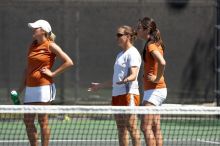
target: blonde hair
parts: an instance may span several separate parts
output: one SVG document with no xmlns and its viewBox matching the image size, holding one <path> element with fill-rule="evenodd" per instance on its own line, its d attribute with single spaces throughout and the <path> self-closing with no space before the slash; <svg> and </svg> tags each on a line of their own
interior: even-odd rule
<svg viewBox="0 0 220 146">
<path fill-rule="evenodd" d="M 131 39 L 130 37 L 130 42 L 133 44 L 137 37 L 136 36 L 136 32 L 132 27 L 125 25 L 120 27 L 118 27 L 124 29 L 124 33 L 127 35 L 130 35 Z"/>
<path fill-rule="evenodd" d="M 49 32 L 51 33 L 46 33 L 46 37 L 51 41 L 55 42 L 56 36 L 53 32 Z"/>
<path fill-rule="evenodd" d="M 48 34 L 45 30 L 44 33 L 45 31 L 45 37 L 49 40 L 55 42 L 56 36 L 55 34 L 51 32 L 49 33 Z M 32 45 L 36 45 L 38 43 L 37 40 L 33 40 Z M 42 28 L 42 30 L 43 30 L 43 29 Z"/>
</svg>

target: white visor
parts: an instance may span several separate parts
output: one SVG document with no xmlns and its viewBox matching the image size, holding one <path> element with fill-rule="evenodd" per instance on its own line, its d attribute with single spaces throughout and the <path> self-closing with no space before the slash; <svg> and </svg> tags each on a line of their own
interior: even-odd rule
<svg viewBox="0 0 220 146">
<path fill-rule="evenodd" d="M 50 33 L 52 30 L 50 25 L 47 21 L 43 20 L 37 20 L 36 22 L 32 23 L 28 23 L 28 27 L 33 29 L 37 28 L 41 28 L 48 33 Z"/>
</svg>

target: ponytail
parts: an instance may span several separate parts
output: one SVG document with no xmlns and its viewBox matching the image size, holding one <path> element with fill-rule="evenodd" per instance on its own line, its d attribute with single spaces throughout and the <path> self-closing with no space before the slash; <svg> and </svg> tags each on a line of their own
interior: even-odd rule
<svg viewBox="0 0 220 146">
<path fill-rule="evenodd" d="M 133 44 L 137 38 L 137 34 L 135 30 L 133 29 L 131 36 L 131 43 Z"/>
<path fill-rule="evenodd" d="M 151 44 L 156 44 L 157 46 L 161 46 L 163 50 L 164 51 L 165 51 L 165 47 L 163 42 L 161 36 L 159 29 L 157 29 L 154 31 L 150 34 L 149 33 L 150 37 L 147 41 L 143 50 L 142 57 L 145 62 L 146 62 L 145 55 L 146 57 L 147 50 L 146 52 L 146 47 L 150 45 Z"/>
<path fill-rule="evenodd" d="M 145 34 L 150 36 L 147 41 L 143 51 L 143 60 L 146 61 L 145 59 L 146 51 L 146 47 L 150 45 L 151 44 L 156 44 L 157 46 L 161 46 L 164 52 L 165 48 L 164 43 L 163 43 L 160 31 L 159 30 L 157 27 L 156 23 L 155 22 L 152 18 L 146 17 L 142 18 L 144 19 L 139 20 L 139 21 L 142 26 L 145 31 L 146 29 L 147 34 Z"/>
<path fill-rule="evenodd" d="M 50 33 L 46 33 L 45 31 L 45 37 L 49 40 L 55 42 L 56 36 L 55 34 L 51 32 Z M 38 44 L 37 40 L 33 40 L 32 45 L 34 45 Z"/>
<path fill-rule="evenodd" d="M 131 38 L 130 37 L 130 41 L 133 45 L 134 43 L 137 38 L 136 32 L 133 30 L 131 34 L 129 34 Z"/>
<path fill-rule="evenodd" d="M 165 48 L 164 44 L 162 40 L 161 34 L 158 28 L 156 28 L 156 29 L 151 35 L 150 33 L 150 37 L 149 41 L 150 43 L 154 43 L 158 45 L 162 45 L 161 46 L 164 51 Z"/>
<path fill-rule="evenodd" d="M 51 41 L 55 42 L 56 36 L 53 32 L 49 32 L 51 33 L 48 33 L 47 38 Z"/>
</svg>

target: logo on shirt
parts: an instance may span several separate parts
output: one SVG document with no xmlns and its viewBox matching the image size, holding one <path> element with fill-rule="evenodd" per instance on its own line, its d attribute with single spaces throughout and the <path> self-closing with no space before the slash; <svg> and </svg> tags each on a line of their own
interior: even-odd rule
<svg viewBox="0 0 220 146">
<path fill-rule="evenodd" d="M 45 50 L 40 50 L 40 53 L 45 53 Z"/>
</svg>

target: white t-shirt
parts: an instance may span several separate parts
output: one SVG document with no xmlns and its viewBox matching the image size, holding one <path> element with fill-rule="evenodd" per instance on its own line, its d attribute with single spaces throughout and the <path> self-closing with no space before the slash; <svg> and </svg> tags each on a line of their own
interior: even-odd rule
<svg viewBox="0 0 220 146">
<path fill-rule="evenodd" d="M 138 67 L 138 74 L 141 64 L 141 59 L 142 61 L 140 54 L 136 48 L 134 47 L 132 47 L 127 50 L 128 51 L 123 51 L 118 54 L 114 65 L 113 84 L 112 96 L 116 96 L 121 95 L 128 93 L 139 95 L 139 87 L 137 79 L 137 77 L 135 81 L 129 82 L 126 84 L 120 84 L 122 85 L 115 84 L 118 82 L 123 80 L 124 78 L 129 76 L 130 74 L 130 68 L 135 66 Z"/>
</svg>

